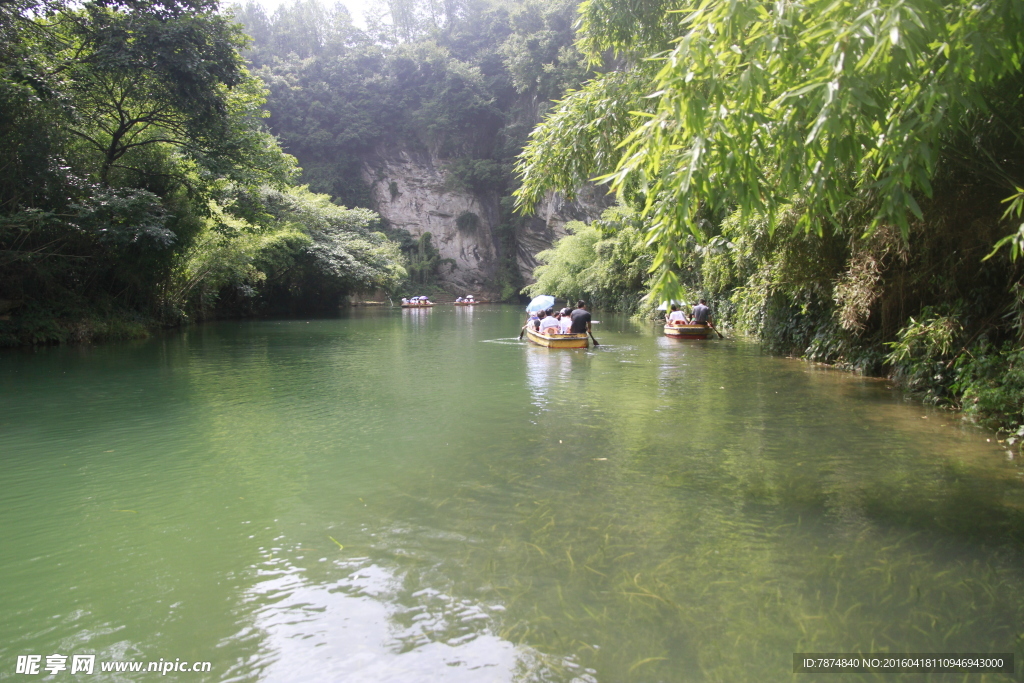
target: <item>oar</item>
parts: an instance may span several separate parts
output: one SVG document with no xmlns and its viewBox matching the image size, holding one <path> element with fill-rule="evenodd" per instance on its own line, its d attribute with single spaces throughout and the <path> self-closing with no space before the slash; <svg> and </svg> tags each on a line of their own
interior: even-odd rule
<svg viewBox="0 0 1024 683">
<path fill-rule="evenodd" d="M 519 335 L 518 339 L 520 340 L 522 339 L 525 332 L 526 326 L 525 324 L 521 329 L 520 335 Z"/>
<path fill-rule="evenodd" d="M 600 345 L 594 336 L 588 326 L 588 332 L 592 341 L 593 341 L 593 345 L 596 347 Z"/>
<path fill-rule="evenodd" d="M 724 339 L 723 335 L 708 321 L 707 323 L 710 328 L 717 334 L 720 339 Z"/>
</svg>

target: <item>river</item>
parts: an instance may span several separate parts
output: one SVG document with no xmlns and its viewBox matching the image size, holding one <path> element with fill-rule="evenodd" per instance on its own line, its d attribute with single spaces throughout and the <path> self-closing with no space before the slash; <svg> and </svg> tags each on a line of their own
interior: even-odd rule
<svg viewBox="0 0 1024 683">
<path fill-rule="evenodd" d="M 485 305 L 427 310 L 359 309 L 332 319 L 214 323 L 135 343 L 0 352 L 0 679 L 14 678 L 19 655 L 65 655 L 68 667 L 51 680 L 157 680 L 157 675 L 101 672 L 109 662 L 210 662 L 207 673 L 170 672 L 166 681 L 801 681 L 894 680 L 892 676 L 793 674 L 794 652 L 1016 653 L 1018 674 L 974 674 L 972 681 L 1022 680 L 1024 624 L 1024 468 L 1003 443 L 951 414 L 906 399 L 882 382 L 769 355 L 745 339 L 686 341 L 663 338 L 655 327 L 598 312 L 597 349 L 552 351 L 515 340 L 523 317 L 518 307 Z M 70 674 L 74 654 L 95 654 L 94 675 Z"/>
</svg>

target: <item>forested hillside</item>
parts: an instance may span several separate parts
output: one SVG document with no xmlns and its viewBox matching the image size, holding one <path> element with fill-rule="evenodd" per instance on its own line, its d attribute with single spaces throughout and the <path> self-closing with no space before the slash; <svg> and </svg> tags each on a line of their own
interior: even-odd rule
<svg viewBox="0 0 1024 683">
<path fill-rule="evenodd" d="M 595 67 L 614 55 L 621 63 L 562 100 L 534 133 L 520 164 L 519 205 L 527 211 L 551 188 L 570 192 L 586 179 L 604 175 L 626 205 L 598 226 L 583 226 L 544 255 L 538 288 L 569 297 L 585 294 L 630 307 L 651 290 L 650 302 L 707 296 L 734 326 L 759 335 L 770 350 L 890 375 L 935 401 L 963 408 L 1020 436 L 1024 434 L 1024 285 L 1022 278 L 1024 182 L 1024 5 L 1010 0 L 929 2 L 922 0 L 861 4 L 741 2 L 694 5 L 674 0 L 636 4 L 593 0 L 582 5 L 579 45 Z M 651 264 L 650 274 L 624 269 L 623 253 Z"/>
<path fill-rule="evenodd" d="M 281 7 L 270 17 L 254 2 L 231 10 L 254 41 L 245 54 L 253 70 L 269 87 L 269 126 L 287 152 L 296 156 L 302 169 L 301 178 L 313 191 L 327 193 L 344 205 L 374 208 L 364 173 L 378 155 L 392 152 L 426 157 L 443 167 L 445 189 L 471 193 L 482 205 L 493 206 L 498 266 L 494 289 L 513 299 L 523 284 L 515 262 L 518 232 L 524 218 L 514 215 L 510 193 L 515 189 L 514 161 L 541 114 L 569 88 L 580 84 L 588 71 L 582 55 L 574 47 L 575 0 L 559 0 L 554 3 L 469 1 L 436 2 L 409 0 L 382 4 L 382 18 L 359 30 L 341 4 L 329 8 L 315 0 L 302 0 Z M 429 240 L 398 230 L 390 232 L 408 256 L 415 286 L 428 285 L 445 265 Z M 481 217 L 466 212 L 459 230 L 473 230 Z"/>
<path fill-rule="evenodd" d="M 351 290 L 393 286 L 406 275 L 397 245 L 381 234 L 378 217 L 370 211 L 340 209 L 326 197 L 295 186 L 296 165 L 263 126 L 265 87 L 247 68 L 239 52 L 247 41 L 239 26 L 204 0 L 138 0 L 74 4 L 41 0 L 20 0 L 0 4 L 0 346 L 138 336 L 154 326 L 217 316 L 330 307 Z"/>
<path fill-rule="evenodd" d="M 490 229 L 482 258 L 492 260 L 490 291 L 515 299 L 523 282 L 516 258 L 523 219 L 512 212 L 513 164 L 531 129 L 551 102 L 588 73 L 582 55 L 573 48 L 576 3 L 393 2 L 365 30 L 357 28 L 341 4 L 329 9 L 314 0 L 285 5 L 269 18 L 257 4 L 225 8 L 204 0 L 134 0 L 69 4 L 59 0 L 22 0 L 0 4 L 0 269 L 0 345 L 134 337 L 153 327 L 207 318 L 336 308 L 345 293 L 374 290 L 430 289 L 453 260 L 441 257 L 435 237 L 394 227 L 374 213 L 366 173 L 374 157 L 390 150 L 427 157 L 441 166 L 445 191 L 460 191 L 486 210 L 486 217 L 466 210 L 451 219 L 461 233 L 472 234 L 485 219 Z"/>
</svg>

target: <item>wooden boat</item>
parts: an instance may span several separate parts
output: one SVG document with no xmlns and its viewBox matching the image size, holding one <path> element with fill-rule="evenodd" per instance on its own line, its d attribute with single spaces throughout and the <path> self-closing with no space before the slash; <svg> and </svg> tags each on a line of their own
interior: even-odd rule
<svg viewBox="0 0 1024 683">
<path fill-rule="evenodd" d="M 463 306 L 474 305 L 480 302 L 472 301 L 465 301 L 461 302 L 453 302 L 453 305 L 458 306 Z"/>
<path fill-rule="evenodd" d="M 528 340 L 543 347 L 554 348 L 588 348 L 589 339 L 587 333 L 577 334 L 542 334 L 529 327 L 526 329 Z"/>
<path fill-rule="evenodd" d="M 434 306 L 435 304 L 431 302 L 425 302 L 421 303 L 405 303 L 401 304 L 401 308 L 429 308 Z"/>
<path fill-rule="evenodd" d="M 666 336 L 683 339 L 706 339 L 712 332 L 710 327 L 706 325 L 696 324 L 666 324 L 664 327 L 664 333 Z"/>
</svg>

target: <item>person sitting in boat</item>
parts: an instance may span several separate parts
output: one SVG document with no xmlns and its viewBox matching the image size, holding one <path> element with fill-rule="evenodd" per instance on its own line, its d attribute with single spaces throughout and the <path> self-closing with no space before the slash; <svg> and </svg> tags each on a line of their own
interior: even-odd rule
<svg viewBox="0 0 1024 683">
<path fill-rule="evenodd" d="M 698 305 L 693 308 L 692 313 L 691 324 L 697 324 L 705 326 L 711 325 L 710 310 L 706 304 L 706 300 L 702 298 L 699 301 Z"/>
<path fill-rule="evenodd" d="M 548 309 L 544 312 L 546 316 L 539 322 L 539 332 L 542 334 L 555 334 L 559 333 L 559 321 L 553 316 L 554 310 L 552 309 Z"/>
<path fill-rule="evenodd" d="M 533 330 L 537 330 L 539 328 L 540 318 L 537 312 L 531 311 L 527 320 L 522 329 L 524 330 L 528 327 L 532 328 Z"/>
<path fill-rule="evenodd" d="M 569 334 L 572 323 L 571 314 L 571 309 L 567 307 L 560 310 L 559 325 L 559 334 Z"/>
<path fill-rule="evenodd" d="M 459 296 L 456 300 L 455 302 L 458 303 L 463 303 L 464 301 L 463 297 Z"/>
<path fill-rule="evenodd" d="M 680 310 L 678 304 L 672 304 L 670 313 L 667 320 L 667 324 L 675 324 L 677 325 L 684 324 L 690 323 L 684 311 Z"/>
</svg>

